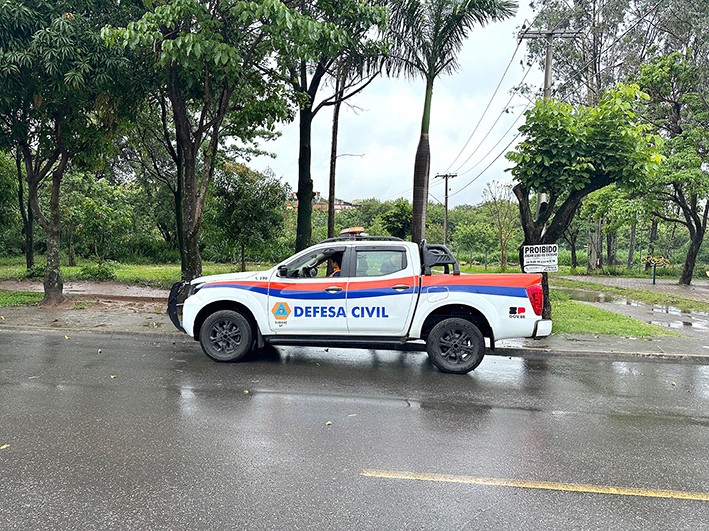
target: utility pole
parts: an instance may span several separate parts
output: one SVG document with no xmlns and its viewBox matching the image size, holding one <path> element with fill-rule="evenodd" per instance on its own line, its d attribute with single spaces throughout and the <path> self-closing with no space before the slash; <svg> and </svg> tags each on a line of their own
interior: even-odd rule
<svg viewBox="0 0 709 531">
<path fill-rule="evenodd" d="M 583 33 L 579 31 L 557 30 L 532 30 L 529 28 L 524 28 L 518 35 L 518 40 L 527 39 L 546 39 L 545 75 L 544 80 L 543 96 L 545 100 L 551 98 L 552 76 L 553 52 L 553 46 L 554 38 L 575 38 Z M 536 217 L 539 218 L 540 209 L 541 205 L 547 202 L 546 193 L 538 191 L 538 197 L 536 211 Z"/>
<path fill-rule="evenodd" d="M 443 244 L 446 245 L 448 244 L 448 198 L 449 194 L 448 179 L 457 177 L 457 174 L 453 173 L 447 173 L 445 174 L 439 174 L 434 177 L 437 178 L 443 178 L 445 184 L 444 207 L 444 239 Z"/>
<path fill-rule="evenodd" d="M 544 99 L 551 98 L 552 74 L 553 52 L 553 46 L 554 38 L 574 38 L 583 34 L 579 31 L 557 30 L 533 30 L 529 28 L 524 28 L 518 35 L 518 40 L 527 39 L 546 39 L 545 75 L 544 84 Z"/>
</svg>

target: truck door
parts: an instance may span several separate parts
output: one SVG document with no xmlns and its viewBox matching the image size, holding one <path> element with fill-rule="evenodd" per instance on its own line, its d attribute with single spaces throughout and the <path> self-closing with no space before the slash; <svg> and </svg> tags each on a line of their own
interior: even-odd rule
<svg viewBox="0 0 709 531">
<path fill-rule="evenodd" d="M 268 303 L 269 326 L 271 331 L 279 335 L 308 335 L 312 336 L 335 335 L 347 334 L 346 299 L 347 279 L 340 276 L 334 277 L 327 277 L 327 262 L 330 258 L 344 255 L 345 247 L 339 247 L 321 247 L 299 256 L 286 265 L 283 270 L 274 272 L 269 282 Z"/>
<path fill-rule="evenodd" d="M 348 327 L 350 334 L 388 336 L 403 336 L 408 329 L 418 292 L 413 260 L 405 246 L 390 245 L 392 246 L 354 246 L 348 254 L 350 276 L 347 288 L 347 305 Z"/>
</svg>

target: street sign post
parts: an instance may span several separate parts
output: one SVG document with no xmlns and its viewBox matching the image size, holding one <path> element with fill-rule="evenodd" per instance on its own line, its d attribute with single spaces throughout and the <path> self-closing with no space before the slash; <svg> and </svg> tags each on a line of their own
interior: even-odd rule
<svg viewBox="0 0 709 531">
<path fill-rule="evenodd" d="M 558 244 L 541 244 L 537 245 L 523 246 L 523 271 L 526 273 L 546 273 L 558 271 Z"/>
</svg>

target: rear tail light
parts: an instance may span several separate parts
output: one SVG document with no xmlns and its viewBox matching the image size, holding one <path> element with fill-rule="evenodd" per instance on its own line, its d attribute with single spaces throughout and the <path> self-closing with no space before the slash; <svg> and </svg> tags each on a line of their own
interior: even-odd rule
<svg viewBox="0 0 709 531">
<path fill-rule="evenodd" d="M 543 290 L 541 284 L 535 284 L 526 288 L 527 294 L 532 306 L 533 310 L 535 314 L 541 316 L 542 314 L 544 299 L 543 294 Z"/>
</svg>

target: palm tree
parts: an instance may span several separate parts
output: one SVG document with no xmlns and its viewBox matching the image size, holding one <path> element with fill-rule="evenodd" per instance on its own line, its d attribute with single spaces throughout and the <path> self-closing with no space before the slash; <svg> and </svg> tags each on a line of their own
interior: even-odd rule
<svg viewBox="0 0 709 531">
<path fill-rule="evenodd" d="M 388 31 L 392 49 L 386 64 L 387 74 L 398 75 L 403 72 L 406 76 L 423 78 L 426 82 L 425 99 L 420 138 L 415 158 L 413 182 L 413 224 L 412 241 L 419 242 L 424 238 L 430 164 L 429 130 L 433 84 L 438 75 L 452 73 L 458 69 L 457 57 L 468 34 L 474 25 L 505 19 L 515 14 L 517 3 L 512 0 L 390 0 L 391 17 Z"/>
</svg>

